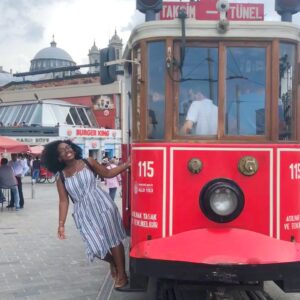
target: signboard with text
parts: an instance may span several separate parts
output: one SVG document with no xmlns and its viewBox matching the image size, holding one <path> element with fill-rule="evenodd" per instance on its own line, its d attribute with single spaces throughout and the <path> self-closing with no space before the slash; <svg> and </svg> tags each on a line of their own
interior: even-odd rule
<svg viewBox="0 0 300 300">
<path fill-rule="evenodd" d="M 186 9 L 187 17 L 191 19 L 202 20 L 220 20 L 220 14 L 217 9 L 216 6 L 218 0 L 201 0 L 197 2 L 163 2 L 163 8 L 159 14 L 159 20 L 169 20 L 174 19 L 178 17 L 178 11 L 182 8 Z M 230 3 L 230 6 L 227 15 L 228 20 L 237 21 L 260 21 L 264 20 L 264 4 L 260 3 Z"/>
<path fill-rule="evenodd" d="M 72 138 L 75 137 L 84 137 L 103 138 L 110 138 L 114 139 L 117 138 L 121 138 L 121 130 L 96 128 L 87 128 L 63 126 L 59 128 L 59 136 L 64 137 Z"/>
</svg>

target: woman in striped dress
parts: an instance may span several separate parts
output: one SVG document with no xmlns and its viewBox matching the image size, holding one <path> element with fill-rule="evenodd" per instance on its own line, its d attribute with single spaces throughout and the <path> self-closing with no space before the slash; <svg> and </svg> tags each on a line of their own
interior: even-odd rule
<svg viewBox="0 0 300 300">
<path fill-rule="evenodd" d="M 108 194 L 97 185 L 95 174 L 108 178 L 113 177 L 130 167 L 130 161 L 110 170 L 99 164 L 93 158 L 88 158 L 86 161 L 82 160 L 82 151 L 80 147 L 70 141 L 63 141 L 59 140 L 47 144 L 42 154 L 42 161 L 48 170 L 54 173 L 61 172 L 57 183 L 57 187 L 59 195 L 59 214 L 58 239 L 66 239 L 64 225 L 66 220 L 69 203 L 69 196 L 74 203 L 74 209 L 73 216 L 76 227 L 79 231 L 85 243 L 86 249 L 86 254 L 89 260 L 93 261 L 95 257 L 106 261 L 110 264 L 111 274 L 115 281 L 115 288 L 120 289 L 126 285 L 128 281 L 125 269 L 125 256 L 122 241 L 126 236 L 118 209 L 116 205 L 111 199 Z"/>
</svg>

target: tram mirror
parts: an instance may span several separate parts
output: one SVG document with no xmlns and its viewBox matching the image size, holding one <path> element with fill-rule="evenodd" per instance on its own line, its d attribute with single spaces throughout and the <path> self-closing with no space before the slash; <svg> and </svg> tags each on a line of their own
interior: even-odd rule
<svg viewBox="0 0 300 300">
<path fill-rule="evenodd" d="M 100 81 L 102 85 L 113 83 L 116 79 L 116 64 L 108 64 L 108 62 L 113 61 L 114 61 L 116 57 L 115 54 L 115 50 L 113 47 L 109 47 L 100 50 Z"/>
</svg>

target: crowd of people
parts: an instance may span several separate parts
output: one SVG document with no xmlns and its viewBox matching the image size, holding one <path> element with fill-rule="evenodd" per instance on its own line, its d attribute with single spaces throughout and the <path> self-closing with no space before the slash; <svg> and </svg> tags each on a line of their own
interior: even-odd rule
<svg viewBox="0 0 300 300">
<path fill-rule="evenodd" d="M 23 121 L 24 122 L 17 123 L 19 122 L 15 122 L 11 124 L 11 123 L 4 124 L 3 122 L 0 122 L 0 127 L 28 127 L 27 123 Z"/>
</svg>

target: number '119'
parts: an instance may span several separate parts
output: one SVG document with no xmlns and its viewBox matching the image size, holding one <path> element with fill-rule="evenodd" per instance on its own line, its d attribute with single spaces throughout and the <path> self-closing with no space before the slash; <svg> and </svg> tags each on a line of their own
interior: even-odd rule
<svg viewBox="0 0 300 300">
<path fill-rule="evenodd" d="M 154 162 L 152 161 L 139 161 L 138 163 L 139 177 L 153 177 L 154 175 L 154 170 L 153 166 Z"/>
<path fill-rule="evenodd" d="M 292 165 L 291 163 L 289 167 L 291 171 L 291 178 L 292 180 L 296 179 L 300 179 L 300 163 L 293 163 Z"/>
</svg>

